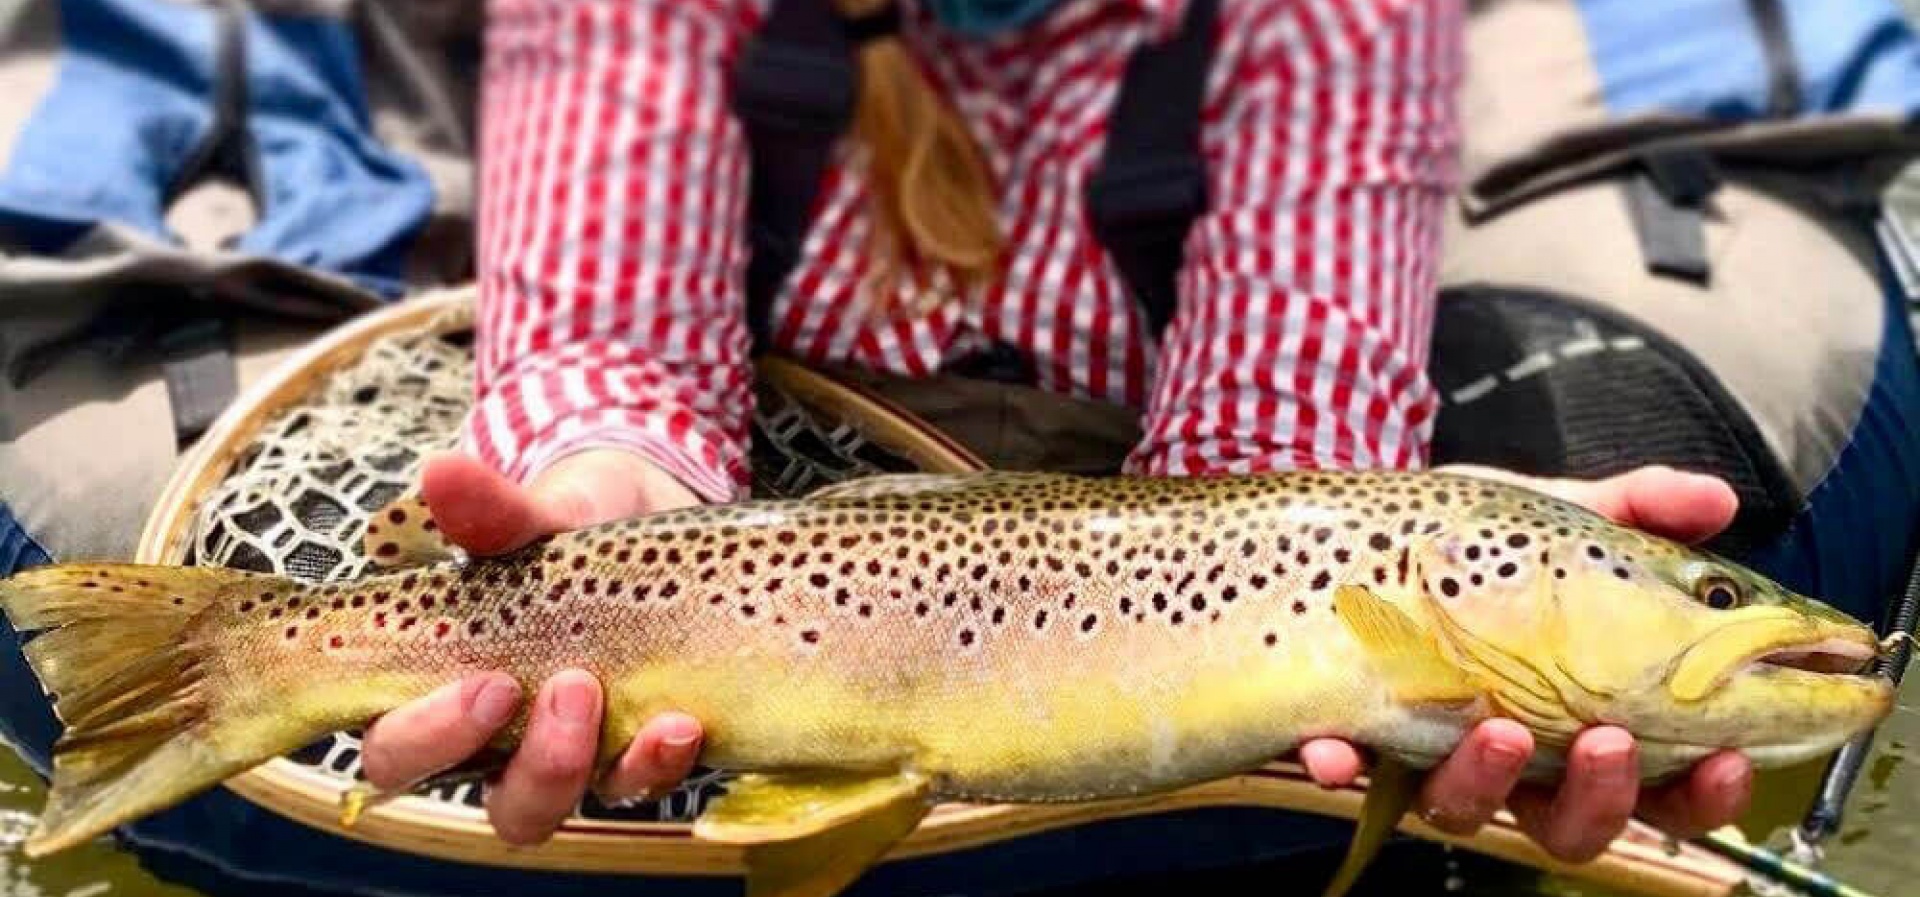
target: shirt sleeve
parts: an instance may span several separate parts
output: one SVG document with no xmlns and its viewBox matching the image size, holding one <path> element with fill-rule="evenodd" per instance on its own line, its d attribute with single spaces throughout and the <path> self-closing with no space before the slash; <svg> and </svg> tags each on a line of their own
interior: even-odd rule
<svg viewBox="0 0 1920 897">
<path fill-rule="evenodd" d="M 527 480 L 563 456 L 594 447 L 621 447 L 644 455 L 708 500 L 727 500 L 743 491 L 750 387 L 743 294 L 746 155 L 742 136 L 727 106 L 726 68 L 758 12 L 737 0 L 496 0 L 490 5 L 481 105 L 476 402 L 463 435 L 468 448 L 513 478 Z"/>
<path fill-rule="evenodd" d="M 1202 131 L 1213 203 L 1189 235 L 1176 312 L 1160 346 L 1140 444 L 1127 462 L 1133 472 L 1179 475 L 1308 468 L 1409 468 L 1424 465 L 1437 401 L 1425 374 L 1433 315 L 1443 214 L 1457 176 L 1457 90 L 1463 74 L 1463 24 L 1457 0 L 1360 3 L 1223 4 L 1221 37 Z"/>
</svg>

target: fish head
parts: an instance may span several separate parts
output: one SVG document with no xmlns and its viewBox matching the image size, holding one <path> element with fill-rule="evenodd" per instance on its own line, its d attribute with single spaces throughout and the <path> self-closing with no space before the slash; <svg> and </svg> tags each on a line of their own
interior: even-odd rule
<svg viewBox="0 0 1920 897">
<path fill-rule="evenodd" d="M 1545 501 L 1527 509 L 1495 508 L 1434 534 L 1416 548 L 1425 609 L 1442 652 L 1481 682 L 1497 711 L 1526 723 L 1547 746 L 1565 746 L 1580 729 L 1597 724 L 1618 724 L 1637 735 L 1645 766 L 1673 766 L 1719 748 L 1737 748 L 1762 766 L 1786 765 L 1823 755 L 1886 717 L 1895 693 L 1887 678 L 1866 673 L 1883 648 L 1873 630 L 1826 604 L 1794 592 L 1738 563 Z"/>
</svg>

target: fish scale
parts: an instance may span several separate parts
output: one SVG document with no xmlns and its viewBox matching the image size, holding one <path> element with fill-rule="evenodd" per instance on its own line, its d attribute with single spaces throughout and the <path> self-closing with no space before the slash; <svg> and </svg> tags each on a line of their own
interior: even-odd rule
<svg viewBox="0 0 1920 897">
<path fill-rule="evenodd" d="M 608 692 L 600 761 L 611 764 L 646 718 L 673 709 L 703 721 L 703 764 L 746 774 L 695 829 L 702 837 L 746 843 L 764 893 L 817 894 L 846 883 L 940 799 L 1055 803 L 1155 793 L 1253 768 L 1313 736 L 1345 736 L 1397 761 L 1427 766 L 1449 751 L 1471 724 L 1495 712 L 1522 720 L 1543 747 L 1533 773 L 1551 775 L 1572 732 L 1602 720 L 1645 734 L 1643 772 L 1657 778 L 1726 745 L 1753 749 L 1773 763 L 1806 758 L 1876 720 L 1891 702 L 1884 684 L 1796 669 L 1742 671 L 1781 645 L 1807 656 L 1874 650 L 1870 630 L 1730 563 L 1607 522 L 1585 510 L 1521 488 L 1441 474 L 1315 473 L 1176 479 L 997 473 L 882 476 L 826 489 L 806 499 L 690 508 L 554 535 L 508 555 L 417 565 L 349 582 L 314 585 L 232 571 L 83 564 L 40 570 L 0 583 L 0 603 L 22 629 L 50 629 L 28 651 L 69 729 L 36 851 L 69 845 L 336 729 L 353 727 L 470 672 L 506 670 L 528 690 L 568 666 L 594 672 Z M 434 544 L 422 511 L 396 505 L 368 526 L 370 556 L 405 562 Z M 1407 788 L 1374 788 L 1371 815 L 1398 818 Z M 1747 607 L 1710 609 L 1707 598 L 1736 585 Z M 495 739 L 505 751 L 525 732 L 522 718 Z M 1370 847 L 1385 833 L 1375 821 L 1358 841 Z"/>
</svg>

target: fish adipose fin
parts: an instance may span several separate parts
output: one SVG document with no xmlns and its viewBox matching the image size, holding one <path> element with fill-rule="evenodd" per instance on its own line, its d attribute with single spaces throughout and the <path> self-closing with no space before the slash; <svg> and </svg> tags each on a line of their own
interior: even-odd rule
<svg viewBox="0 0 1920 897">
<path fill-rule="evenodd" d="M 1413 802 L 1418 782 L 1418 774 L 1406 764 L 1383 757 L 1369 773 L 1369 785 L 1356 826 L 1355 834 L 1341 865 L 1324 892 L 1323 897 L 1344 897 L 1389 838 Z"/>
<path fill-rule="evenodd" d="M 1402 611 L 1362 587 L 1349 585 L 1337 588 L 1334 599 L 1335 612 L 1364 649 L 1371 663 L 1399 700 L 1412 704 L 1462 704 L 1480 697 L 1480 690 L 1469 676 L 1442 655 L 1430 636 Z"/>
<path fill-rule="evenodd" d="M 259 755 L 241 755 L 222 749 L 220 728 L 208 715 L 208 692 L 202 679 L 211 627 L 195 625 L 232 590 L 281 592 L 295 587 L 290 581 L 215 567 L 167 567 L 90 563 L 35 568 L 0 582 L 0 605 L 17 629 L 39 631 L 24 651 L 66 728 L 55 747 L 51 791 L 37 830 L 25 845 L 28 856 L 40 856 L 83 843 L 124 822 L 159 810 L 260 762 Z"/>
<path fill-rule="evenodd" d="M 728 784 L 728 793 L 711 804 L 694 825 L 694 835 L 707 840 L 746 846 L 747 897 L 825 897 L 843 890 L 898 842 L 910 834 L 931 808 L 929 781 L 916 774 L 904 772 L 879 776 L 839 773 L 746 775 Z"/>
<path fill-rule="evenodd" d="M 445 537 L 436 524 L 427 505 L 417 497 L 403 497 L 387 505 L 370 517 L 362 541 L 364 554 L 378 566 L 390 568 L 429 565 L 459 559 L 461 554 Z"/>
</svg>

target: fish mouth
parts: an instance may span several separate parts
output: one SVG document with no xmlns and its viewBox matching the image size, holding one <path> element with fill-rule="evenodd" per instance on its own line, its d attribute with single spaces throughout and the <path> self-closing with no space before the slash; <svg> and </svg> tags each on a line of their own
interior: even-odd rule
<svg viewBox="0 0 1920 897">
<path fill-rule="evenodd" d="M 1747 668 L 1770 667 L 1790 669 L 1811 673 L 1833 675 L 1859 675 L 1867 673 L 1881 654 L 1880 643 L 1869 635 L 1861 636 L 1830 636 L 1799 645 L 1789 645 L 1760 653 L 1747 663 Z"/>
<path fill-rule="evenodd" d="M 1818 676 L 1859 676 L 1867 672 L 1883 650 L 1873 631 L 1863 626 L 1802 618 L 1783 614 L 1768 614 L 1731 623 L 1701 638 L 1680 656 L 1667 685 L 1680 700 L 1699 700 L 1737 677 L 1786 671 Z"/>
</svg>

